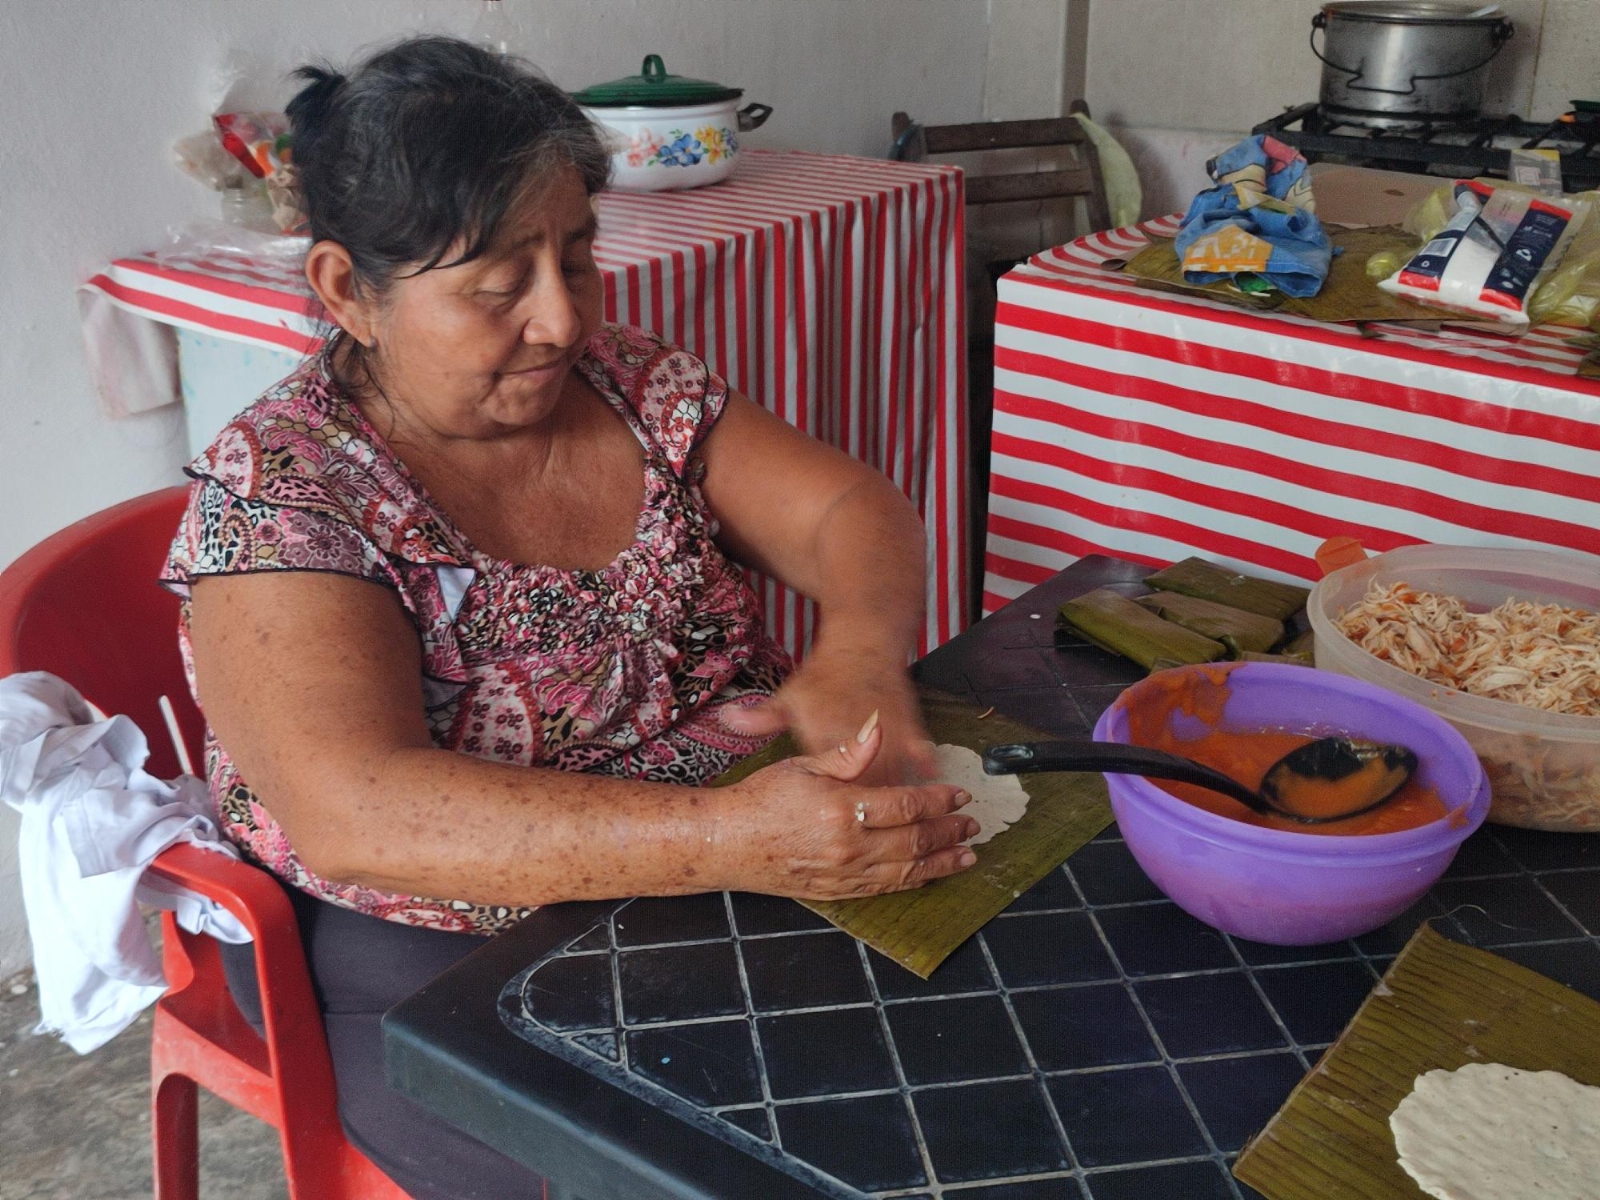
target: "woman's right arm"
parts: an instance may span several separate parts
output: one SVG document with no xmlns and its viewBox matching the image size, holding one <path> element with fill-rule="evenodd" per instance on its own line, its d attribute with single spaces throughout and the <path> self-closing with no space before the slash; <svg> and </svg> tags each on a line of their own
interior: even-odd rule
<svg viewBox="0 0 1600 1200">
<path fill-rule="evenodd" d="M 563 901 L 734 889 L 818 899 L 864 895 L 912 887 L 971 865 L 971 854 L 957 843 L 971 832 L 971 819 L 955 813 L 963 795 L 948 785 L 871 788 L 853 785 L 881 744 L 878 729 L 824 754 L 774 765 L 729 788 L 700 789 L 488 762 L 433 746 L 425 721 L 419 641 L 395 594 L 383 586 L 341 575 L 306 571 L 202 577 L 193 582 L 190 630 L 199 696 L 210 726 L 310 871 L 331 882 L 360 884 L 392 892 L 515 907 Z"/>
</svg>

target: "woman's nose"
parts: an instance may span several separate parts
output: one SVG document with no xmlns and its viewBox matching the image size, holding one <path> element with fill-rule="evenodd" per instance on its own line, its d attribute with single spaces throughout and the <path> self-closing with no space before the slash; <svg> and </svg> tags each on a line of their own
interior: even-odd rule
<svg viewBox="0 0 1600 1200">
<path fill-rule="evenodd" d="M 547 281 L 536 291 L 534 310 L 524 328 L 523 339 L 531 344 L 551 344 L 567 348 L 575 343 L 582 334 L 582 317 L 564 277 L 558 272 L 555 278 Z"/>
</svg>

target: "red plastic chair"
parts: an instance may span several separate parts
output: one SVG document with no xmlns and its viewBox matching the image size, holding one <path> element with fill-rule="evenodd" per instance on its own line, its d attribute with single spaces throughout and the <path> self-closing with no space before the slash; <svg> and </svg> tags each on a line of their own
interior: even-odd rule
<svg viewBox="0 0 1600 1200">
<path fill-rule="evenodd" d="M 185 933 L 164 913 L 164 968 L 170 988 L 156 1004 L 152 1048 L 152 1104 L 155 1193 L 159 1200 L 198 1200 L 197 1084 L 279 1130 L 291 1200 L 404 1200 L 406 1194 L 345 1138 L 338 1116 L 332 1065 L 289 898 L 276 880 L 260 869 L 190 846 L 177 846 L 160 855 L 151 869 L 221 903 L 242 921 L 254 937 L 255 961 L 265 1023 L 264 1039 L 245 1021 L 228 991 L 217 946 L 210 938 Z M 0 675 L 42 669 L 70 681 L 101 711 L 129 715 L 150 738 L 149 772 L 168 778 L 198 759 L 205 724 L 190 698 L 176 643 L 177 599 L 156 584 L 186 500 L 187 488 L 173 487 L 112 507 L 49 537 L 0 574 Z"/>
</svg>

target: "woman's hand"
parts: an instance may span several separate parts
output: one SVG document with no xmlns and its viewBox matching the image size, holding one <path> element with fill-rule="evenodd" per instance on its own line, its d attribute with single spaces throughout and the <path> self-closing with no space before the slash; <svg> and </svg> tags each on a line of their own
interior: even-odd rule
<svg viewBox="0 0 1600 1200">
<path fill-rule="evenodd" d="M 823 755 L 851 736 L 875 713 L 882 728 L 882 748 L 859 781 L 873 785 L 919 783 L 935 778 L 934 748 L 922 720 L 918 698 L 905 666 L 888 656 L 828 650 L 820 643 L 815 651 L 772 697 L 751 708 L 725 710 L 724 722 L 746 735 L 764 736 L 790 730 L 806 755 Z"/>
<path fill-rule="evenodd" d="M 959 843 L 977 833 L 977 822 L 956 812 L 971 796 L 952 785 L 869 787 L 856 785 L 882 749 L 884 733 L 881 723 L 873 722 L 822 753 L 789 759 L 766 768 L 725 790 L 727 803 L 716 825 L 717 876 L 727 888 L 816 900 L 848 899 L 913 888 L 971 867 L 976 855 Z"/>
</svg>

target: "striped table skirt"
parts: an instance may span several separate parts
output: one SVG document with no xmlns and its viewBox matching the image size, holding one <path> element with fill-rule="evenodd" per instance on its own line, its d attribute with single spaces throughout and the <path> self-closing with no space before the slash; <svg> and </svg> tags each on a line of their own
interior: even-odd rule
<svg viewBox="0 0 1600 1200">
<path fill-rule="evenodd" d="M 1171 236 L 1174 217 L 1089 237 L 1038 255 L 1000 280 L 997 312 L 994 417 L 984 585 L 984 611 L 992 611 L 1084 555 L 1103 553 L 1156 565 L 1195 555 L 1268 577 L 1305 582 L 1319 578 L 1313 552 L 1329 535 L 1352 535 L 1374 553 L 1417 542 L 1558 548 L 1600 555 L 1600 382 L 1575 374 L 1591 340 L 1584 332 L 1545 325 L 1516 340 L 1468 330 L 1379 325 L 1364 329 L 1244 310 L 1198 296 L 1152 291 L 1100 264 L 1137 253 L 1151 235 Z"/>
</svg>

